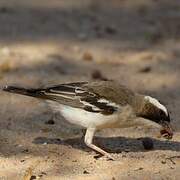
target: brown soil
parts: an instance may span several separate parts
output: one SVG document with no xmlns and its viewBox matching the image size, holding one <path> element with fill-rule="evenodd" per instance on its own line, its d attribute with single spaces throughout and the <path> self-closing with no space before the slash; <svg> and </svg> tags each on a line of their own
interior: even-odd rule
<svg viewBox="0 0 180 180">
<path fill-rule="evenodd" d="M 127 129 L 109 129 L 97 132 L 95 142 L 108 151 L 113 153 L 116 158 L 115 162 L 100 158 L 96 158 L 96 153 L 91 151 L 84 145 L 82 137 L 83 133 L 80 129 L 67 123 L 59 114 L 55 113 L 43 102 L 33 98 L 1 92 L 0 111 L 0 179 L 17 180 L 21 179 L 26 180 L 35 178 L 46 179 L 91 179 L 116 180 L 135 179 L 139 180 L 150 179 L 179 179 L 180 175 L 180 108 L 180 80 L 180 0 L 138 0 L 134 1 L 126 0 L 97 0 L 75 0 L 50 0 L 33 0 L 29 1 L 23 0 L 0 0 L 0 85 L 17 84 L 28 87 L 39 87 L 66 82 L 106 78 L 115 80 L 138 92 L 145 93 L 157 98 L 167 106 L 171 114 L 172 122 L 175 132 L 173 139 L 169 141 L 157 137 L 159 131 L 155 128 L 136 127 Z M 154 144 L 154 150 L 144 150 L 140 137 L 151 137 Z M 46 123 L 50 120 L 54 120 L 55 124 Z"/>
</svg>

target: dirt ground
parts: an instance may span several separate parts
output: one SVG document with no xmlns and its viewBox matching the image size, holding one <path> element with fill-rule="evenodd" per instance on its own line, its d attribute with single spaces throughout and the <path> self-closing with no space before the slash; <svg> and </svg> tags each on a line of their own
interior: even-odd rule
<svg viewBox="0 0 180 180">
<path fill-rule="evenodd" d="M 168 141 L 158 137 L 159 129 L 147 127 L 135 127 L 127 129 L 107 129 L 96 133 L 95 142 L 108 151 L 113 153 L 116 158 L 115 162 L 101 158 L 96 158 L 96 153 L 91 151 L 84 145 L 82 137 L 82 130 L 67 123 L 60 114 L 54 113 L 44 102 L 34 98 L 0 92 L 0 180 L 18 180 L 41 179 L 45 180 L 74 179 L 81 180 L 86 179 L 101 180 L 171 180 L 180 179 L 180 86 L 180 0 L 138 0 L 134 1 L 126 0 L 67 0 L 30 0 L 0 0 L 0 85 L 16 84 L 28 87 L 39 87 L 66 82 L 86 80 L 92 80 L 98 77 L 97 70 L 105 77 L 119 82 L 138 92 L 148 94 L 157 98 L 167 106 L 170 112 L 175 133 L 173 139 Z M 151 137 L 154 143 L 154 150 L 144 150 L 140 137 Z"/>
</svg>

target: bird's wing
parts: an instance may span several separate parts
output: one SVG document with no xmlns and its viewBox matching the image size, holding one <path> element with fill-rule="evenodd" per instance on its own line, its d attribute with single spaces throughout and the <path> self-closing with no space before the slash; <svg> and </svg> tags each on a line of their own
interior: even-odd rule
<svg viewBox="0 0 180 180">
<path fill-rule="evenodd" d="M 63 84 L 45 89 L 40 92 L 44 92 L 44 95 L 49 99 L 51 99 L 60 103 L 74 107 L 81 108 L 87 111 L 92 112 L 106 114 L 111 114 L 115 111 L 116 111 L 118 107 L 119 106 L 114 103 L 100 96 L 100 94 L 97 94 L 90 90 L 91 89 L 86 88 L 87 82 L 76 82 L 78 83 L 73 83 Z"/>
<path fill-rule="evenodd" d="M 112 81 L 100 81 L 96 82 L 92 82 L 87 84 L 83 84 L 83 88 L 84 88 L 88 91 L 92 92 L 111 102 L 112 103 L 117 104 L 121 106 L 130 105 L 132 105 L 134 97 L 136 96 L 135 93 L 126 87 L 116 82 Z"/>
<path fill-rule="evenodd" d="M 80 108 L 90 112 L 106 114 L 111 114 L 117 110 L 119 106 L 99 94 L 94 92 L 89 88 L 88 87 L 88 83 L 86 82 L 75 82 L 77 83 L 72 83 L 62 84 L 55 86 L 39 89 L 30 89 L 20 88 L 9 86 L 4 89 L 6 91 L 36 97 L 48 100 L 55 101 L 61 104 L 67 105 L 73 107 Z"/>
</svg>

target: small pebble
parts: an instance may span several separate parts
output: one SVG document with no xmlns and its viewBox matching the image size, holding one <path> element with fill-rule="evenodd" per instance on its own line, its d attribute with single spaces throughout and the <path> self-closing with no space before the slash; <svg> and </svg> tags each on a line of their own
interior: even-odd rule
<svg viewBox="0 0 180 180">
<path fill-rule="evenodd" d="M 144 73 L 148 73 L 152 70 L 150 66 L 145 66 L 147 67 L 143 67 L 143 68 L 139 70 L 139 72 Z"/>
<path fill-rule="evenodd" d="M 32 180 L 37 179 L 35 175 L 32 175 L 30 178 L 30 180 Z"/>
<path fill-rule="evenodd" d="M 166 164 L 166 161 L 164 160 L 161 161 L 162 164 Z"/>
<path fill-rule="evenodd" d="M 22 150 L 23 153 L 26 153 L 30 151 L 27 149 Z"/>
<path fill-rule="evenodd" d="M 38 175 L 40 178 L 44 175 L 46 175 L 48 174 L 44 172 L 40 172 L 42 173 Z"/>
<path fill-rule="evenodd" d="M 137 171 L 142 170 L 144 169 L 141 167 L 138 168 L 133 171 Z"/>
<path fill-rule="evenodd" d="M 142 140 L 142 144 L 144 148 L 144 149 L 149 150 L 153 149 L 154 147 L 153 141 L 149 138 L 143 138 Z"/>
<path fill-rule="evenodd" d="M 83 174 L 91 174 L 86 170 L 85 171 L 84 169 Z"/>
<path fill-rule="evenodd" d="M 82 58 L 87 61 L 92 61 L 93 59 L 93 57 L 91 53 L 87 52 L 84 53 Z"/>
<path fill-rule="evenodd" d="M 92 79 L 100 80 L 107 81 L 108 79 L 102 75 L 102 73 L 98 70 L 94 70 L 91 75 Z"/>
<path fill-rule="evenodd" d="M 117 32 L 115 28 L 113 27 L 108 26 L 106 27 L 105 28 L 105 32 L 109 34 L 115 34 Z"/>
<path fill-rule="evenodd" d="M 49 120 L 44 123 L 47 124 L 51 125 L 55 124 L 54 120 Z"/>
</svg>

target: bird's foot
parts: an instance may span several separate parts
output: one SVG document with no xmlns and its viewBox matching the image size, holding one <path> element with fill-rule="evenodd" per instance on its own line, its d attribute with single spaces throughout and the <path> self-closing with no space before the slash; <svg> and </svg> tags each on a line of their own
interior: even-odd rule
<svg viewBox="0 0 180 180">
<path fill-rule="evenodd" d="M 95 159 L 101 160 L 114 161 L 115 161 L 115 158 L 112 156 L 113 155 L 108 153 L 104 155 L 99 154 L 94 156 Z"/>
</svg>

